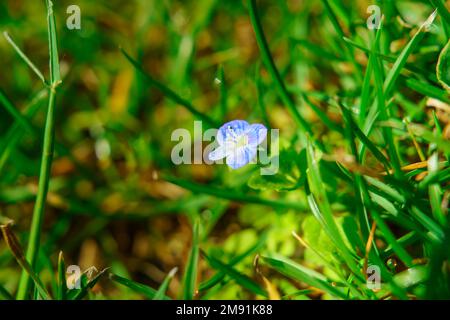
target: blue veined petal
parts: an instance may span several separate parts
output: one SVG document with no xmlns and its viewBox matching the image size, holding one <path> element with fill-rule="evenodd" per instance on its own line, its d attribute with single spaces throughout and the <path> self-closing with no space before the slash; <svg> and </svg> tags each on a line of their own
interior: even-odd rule
<svg viewBox="0 0 450 320">
<path fill-rule="evenodd" d="M 244 120 L 235 120 L 228 122 L 221 126 L 218 131 L 217 136 L 217 140 L 219 144 L 220 145 L 224 144 L 228 137 L 229 138 L 233 138 L 242 134 L 246 131 L 249 127 L 250 126 L 248 122 Z"/>
<path fill-rule="evenodd" d="M 248 146 L 239 148 L 233 150 L 233 152 L 228 153 L 226 160 L 226 164 L 232 168 L 233 169 L 237 169 L 242 167 L 249 163 L 256 156 L 257 150 L 255 145 L 255 147 L 251 146 Z"/>
<path fill-rule="evenodd" d="M 220 146 L 215 149 L 215 150 L 210 153 L 209 153 L 208 157 L 210 161 L 215 161 L 220 160 L 226 157 L 227 155 L 227 148 L 224 147 L 226 146 Z"/>
<path fill-rule="evenodd" d="M 267 135 L 267 129 L 264 125 L 260 124 L 253 124 L 247 128 L 246 133 L 248 137 L 248 144 L 253 146 L 257 146 L 263 142 Z"/>
</svg>

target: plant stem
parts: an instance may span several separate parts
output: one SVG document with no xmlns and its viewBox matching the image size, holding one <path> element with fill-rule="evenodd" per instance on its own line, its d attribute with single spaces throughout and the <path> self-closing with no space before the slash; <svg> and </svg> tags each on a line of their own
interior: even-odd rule
<svg viewBox="0 0 450 320">
<path fill-rule="evenodd" d="M 50 178 L 53 155 L 54 143 L 54 109 L 56 93 L 54 88 L 51 88 L 50 91 L 47 116 L 45 128 L 45 132 L 43 145 L 44 145 L 42 154 L 40 171 L 38 191 L 33 213 L 30 235 L 26 255 L 26 259 L 34 270 L 36 263 L 36 259 L 38 255 L 42 223 Z M 20 281 L 17 295 L 17 299 L 22 300 L 27 298 L 27 295 L 30 284 L 30 278 L 28 274 L 23 272 Z"/>
<path fill-rule="evenodd" d="M 47 20 L 48 30 L 49 50 L 51 85 L 49 89 L 49 95 L 47 115 L 46 119 L 41 163 L 37 196 L 34 208 L 30 234 L 26 254 L 26 258 L 32 269 L 35 269 L 39 250 L 41 232 L 46 200 L 49 186 L 54 149 L 55 120 L 54 115 L 54 111 L 56 95 L 56 89 L 61 82 L 59 66 L 59 62 L 56 38 L 56 26 L 53 11 L 53 3 L 49 0 L 45 0 L 47 11 Z M 17 294 L 17 299 L 22 300 L 27 299 L 31 282 L 29 275 L 23 269 Z"/>
</svg>

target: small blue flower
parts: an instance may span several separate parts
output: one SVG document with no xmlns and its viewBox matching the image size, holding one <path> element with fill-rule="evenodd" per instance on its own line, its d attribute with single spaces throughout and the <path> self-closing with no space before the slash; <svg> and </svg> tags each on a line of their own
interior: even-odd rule
<svg viewBox="0 0 450 320">
<path fill-rule="evenodd" d="M 243 120 L 234 120 L 223 125 L 218 131 L 216 139 L 219 145 L 214 151 L 209 154 L 209 160 L 214 161 L 226 158 L 226 164 L 233 169 L 241 168 L 253 160 L 256 155 L 258 145 L 263 142 L 267 135 L 267 130 L 265 126 L 261 124 L 250 124 Z"/>
</svg>

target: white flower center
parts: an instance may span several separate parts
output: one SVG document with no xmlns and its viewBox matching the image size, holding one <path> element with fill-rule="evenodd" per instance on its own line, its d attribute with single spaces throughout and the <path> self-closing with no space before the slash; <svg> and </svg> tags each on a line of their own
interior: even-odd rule
<svg viewBox="0 0 450 320">
<path fill-rule="evenodd" d="M 230 125 L 227 129 L 229 134 L 227 140 L 235 149 L 247 146 L 249 142 L 249 139 L 247 134 L 242 134 L 238 135 Z"/>
<path fill-rule="evenodd" d="M 248 136 L 244 134 L 239 136 L 238 136 L 236 140 L 236 146 L 237 148 L 244 147 L 247 145 L 248 145 Z"/>
</svg>

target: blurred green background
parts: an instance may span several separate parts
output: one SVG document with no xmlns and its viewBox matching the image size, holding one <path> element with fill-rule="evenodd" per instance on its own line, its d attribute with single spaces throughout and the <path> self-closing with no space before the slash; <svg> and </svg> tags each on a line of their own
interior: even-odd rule
<svg viewBox="0 0 450 320">
<path fill-rule="evenodd" d="M 281 150 L 300 150 L 294 122 L 278 97 L 269 74 L 261 66 L 259 52 L 245 1 L 192 0 L 180 1 L 140 0 L 124 1 L 54 0 L 63 82 L 56 99 L 56 134 L 55 155 L 38 265 L 42 280 L 50 286 L 57 286 L 52 279 L 60 249 L 64 254 L 66 265 L 77 264 L 84 270 L 89 267 L 106 268 L 123 277 L 157 288 L 172 268 L 180 268 L 167 291 L 168 297 L 178 297 L 192 242 L 192 226 L 198 218 L 201 222 L 201 250 L 227 262 L 257 244 L 265 233 L 268 239 L 235 267 L 264 286 L 264 282 L 253 265 L 256 251 L 296 258 L 312 269 L 324 272 L 324 266 L 312 251 L 305 250 L 292 235 L 292 230 L 325 247 L 328 239 L 316 240 L 323 236 L 309 209 L 305 189 L 289 182 L 301 180 L 299 169 L 290 170 L 290 180 L 282 182 L 283 190 L 272 190 L 246 184 L 259 168 L 251 166 L 232 172 L 226 166 L 190 165 L 174 166 L 170 160 L 170 152 L 175 143 L 170 140 L 171 131 L 178 128 L 193 130 L 193 116 L 183 107 L 166 98 L 162 92 L 149 84 L 121 53 L 121 47 L 138 61 L 146 72 L 220 123 L 235 119 L 264 123 L 281 131 Z M 258 9 L 273 57 L 296 102 L 302 105 L 302 114 L 313 128 L 314 137 L 326 144 L 328 152 L 336 157 L 347 145 L 339 132 L 330 130 L 301 98 L 306 93 L 330 119 L 340 126 L 343 122 L 339 108 L 323 102 L 328 98 L 338 96 L 357 105 L 368 57 L 364 51 L 353 50 L 354 62 L 347 60 L 342 40 L 336 33 L 320 1 L 289 0 L 285 1 L 258 1 Z M 26 245 L 37 186 L 46 104 L 42 83 L 2 37 L 0 41 L 0 89 L 16 108 L 31 119 L 36 132 L 16 131 L 17 136 L 8 136 L 15 119 L 0 108 L 0 136 L 2 149 L 13 138 L 18 143 L 0 158 L 0 216 L 15 221 L 14 229 L 22 245 Z M 6 31 L 47 77 L 48 73 L 48 50 L 45 6 L 42 1 L 2 0 L 0 4 L 0 30 Z M 388 33 L 381 41 L 382 51 L 396 58 L 414 32 L 414 27 L 425 21 L 433 9 L 428 1 L 388 1 L 393 14 L 388 19 Z M 371 40 L 366 25 L 368 1 L 331 1 L 345 34 L 361 43 Z M 345 219 L 355 214 L 354 193 L 350 186 L 334 177 L 325 180 L 333 210 L 349 231 L 355 222 Z M 429 125 L 432 118 L 422 94 L 402 86 L 395 89 L 402 93 L 396 101 L 412 121 Z M 425 37 L 412 62 L 422 70 L 435 63 L 446 38 L 439 21 L 438 30 Z M 13 293 L 21 272 L 3 240 L 0 244 L 0 284 Z M 254 298 L 255 294 L 228 280 L 199 294 L 204 299 L 235 299 Z M 95 286 L 91 298 L 132 299 L 142 296 L 105 278 Z M 283 296 L 307 287 L 263 269 L 265 274 Z M 404 165 L 420 162 L 415 146 L 405 133 L 400 156 Z M 81 8 L 81 30 L 68 30 L 66 8 L 74 3 Z M 216 273 L 206 260 L 200 258 L 198 266 L 199 283 Z M 258 199 L 283 199 L 294 207 L 260 204 Z M 327 297 L 313 290 L 294 296 L 300 299 Z M 382 171 L 384 167 L 369 156 L 365 165 L 371 170 Z M 233 193 L 214 197 L 209 191 L 223 188 Z M 350 247 L 362 249 L 365 245 L 357 235 Z M 448 113 L 440 113 L 444 129 L 448 124 Z M 399 226 L 392 226 L 397 237 L 406 234 Z M 286 155 L 285 162 L 296 163 L 292 156 Z M 387 243 L 379 238 L 378 245 L 385 248 Z M 325 267 L 325 274 L 333 278 L 333 273 Z M 178 184 L 166 177 L 177 177 Z M 419 250 L 411 246 L 410 253 Z"/>
</svg>

